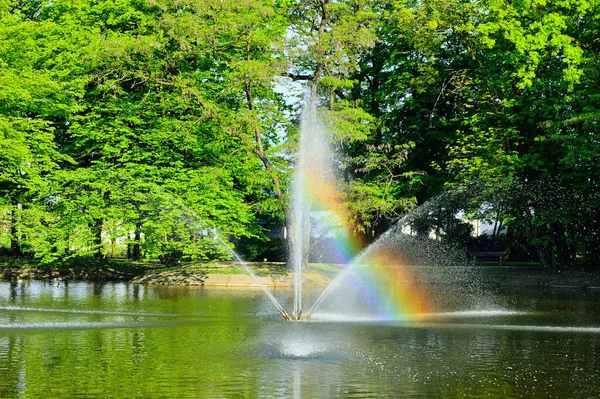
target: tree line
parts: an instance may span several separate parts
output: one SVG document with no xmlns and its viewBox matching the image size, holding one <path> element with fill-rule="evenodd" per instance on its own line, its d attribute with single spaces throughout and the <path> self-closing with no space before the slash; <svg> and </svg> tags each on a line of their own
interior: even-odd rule
<svg viewBox="0 0 600 399">
<path fill-rule="evenodd" d="M 421 235 L 435 229 L 442 240 L 459 241 L 479 247 L 501 245 L 515 259 L 538 259 L 549 269 L 600 264 L 600 175 L 599 100 L 600 1 L 492 0 L 105 0 L 1 0 L 0 11 L 0 204 L 4 253 L 35 256 L 47 262 L 82 256 L 107 256 L 106 239 L 115 247 L 124 238 L 129 258 L 213 258 L 227 255 L 205 233 L 214 228 L 232 243 L 265 242 L 262 221 L 284 222 L 301 104 L 289 100 L 300 85 L 311 93 L 311 105 L 329 126 L 344 180 L 342 189 L 356 233 L 370 241 L 392 221 L 442 193 L 452 192 L 413 226 Z M 497 222 L 490 242 L 471 242 L 468 225 L 454 216 L 460 211 L 471 217 Z"/>
</svg>

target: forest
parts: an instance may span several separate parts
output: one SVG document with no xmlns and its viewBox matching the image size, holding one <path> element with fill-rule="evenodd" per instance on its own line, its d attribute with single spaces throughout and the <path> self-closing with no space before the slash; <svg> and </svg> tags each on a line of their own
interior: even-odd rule
<svg viewBox="0 0 600 399">
<path fill-rule="evenodd" d="M 539 261 L 548 271 L 600 267 L 600 0 L 0 0 L 0 255 L 34 258 L 46 264 L 74 258 L 127 257 L 131 259 L 217 259 L 227 256 L 219 246 L 204 237 L 206 229 L 216 229 L 250 259 L 263 259 L 265 250 L 286 245 L 266 236 L 266 225 L 284 225 L 301 111 L 306 98 L 313 102 L 329 131 L 338 156 L 344 202 L 350 211 L 354 232 L 370 242 L 399 218 L 431 200 L 436 204 L 414 223 L 419 235 L 435 231 L 439 239 L 478 250 L 503 250 L 511 261 Z M 467 219 L 489 221 L 495 225 L 492 235 L 474 238 Z"/>
</svg>

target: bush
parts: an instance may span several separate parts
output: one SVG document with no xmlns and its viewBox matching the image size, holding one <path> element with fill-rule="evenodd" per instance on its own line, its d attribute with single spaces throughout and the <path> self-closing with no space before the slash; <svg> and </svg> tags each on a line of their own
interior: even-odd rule
<svg viewBox="0 0 600 399">
<path fill-rule="evenodd" d="M 183 251 L 179 250 L 175 250 L 173 251 L 165 254 L 159 255 L 159 259 L 161 263 L 162 264 L 166 266 L 174 266 L 180 264 L 182 260 L 183 256 Z"/>
<path fill-rule="evenodd" d="M 267 238 L 266 240 L 258 238 L 247 238 L 238 240 L 235 246 L 237 252 L 243 260 L 250 261 L 263 261 L 266 259 L 271 262 L 283 262 L 287 261 L 288 251 L 288 245 L 286 240 L 282 238 Z"/>
</svg>

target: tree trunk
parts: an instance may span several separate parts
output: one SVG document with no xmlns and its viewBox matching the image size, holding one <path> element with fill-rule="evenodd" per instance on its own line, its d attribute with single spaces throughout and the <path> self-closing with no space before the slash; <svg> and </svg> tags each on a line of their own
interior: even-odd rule
<svg viewBox="0 0 600 399">
<path fill-rule="evenodd" d="M 535 248 L 540 262 L 548 273 L 556 273 L 556 266 L 554 246 L 554 242 L 550 242 L 549 244 L 543 245 L 540 243 L 535 244 Z M 535 209 L 530 204 L 528 211 L 528 216 L 531 216 L 527 223 L 529 227 L 532 238 L 538 239 L 542 237 L 552 236 L 552 231 L 545 227 L 540 226 L 536 226 L 534 222 L 535 218 Z"/>
<path fill-rule="evenodd" d="M 252 120 L 256 146 L 252 149 L 255 154 L 261 161 L 266 170 L 270 175 L 274 185 L 274 192 L 277 198 L 283 202 L 283 193 L 280 178 L 265 152 L 262 138 L 262 134 L 259 120 L 257 115 L 254 115 Z M 245 89 L 248 110 L 254 113 L 255 109 L 252 85 L 247 82 Z"/>
<path fill-rule="evenodd" d="M 95 218 L 93 222 L 92 228 L 94 236 L 93 242 L 94 252 L 94 258 L 104 258 L 102 243 L 102 236 L 103 218 Z"/>
<path fill-rule="evenodd" d="M 556 258 L 557 258 L 559 267 L 566 268 L 570 268 L 576 266 L 576 246 L 572 243 L 568 243 L 569 235 L 567 231 L 567 226 L 559 222 L 552 223 L 552 230 L 557 250 Z"/>
<path fill-rule="evenodd" d="M 20 242 L 19 232 L 17 228 L 19 216 L 19 212 L 17 210 L 21 210 L 21 204 L 17 204 L 11 211 L 10 228 L 10 251 L 13 256 L 23 256 L 22 248 Z"/>
<path fill-rule="evenodd" d="M 136 227 L 135 231 L 133 248 L 132 253 L 132 260 L 137 261 L 141 260 L 141 247 L 140 243 L 141 239 L 141 225 L 137 224 Z"/>
<path fill-rule="evenodd" d="M 544 247 L 540 245 L 536 245 L 535 248 L 540 262 L 546 271 L 551 272 L 552 272 L 552 267 L 550 262 L 545 252 L 545 248 Z"/>
<path fill-rule="evenodd" d="M 540 263 L 541 263 L 546 271 L 553 274 L 557 272 L 556 262 L 555 257 L 555 251 L 553 245 L 547 246 L 543 246 L 539 244 L 536 245 L 536 249 Z"/>
<path fill-rule="evenodd" d="M 506 261 L 510 260 L 511 247 L 510 242 L 511 244 L 513 239 L 514 233 L 513 235 L 513 230 L 510 225 L 507 225 L 506 242 L 504 249 L 504 260 Z"/>
<path fill-rule="evenodd" d="M 501 220 L 498 225 L 498 229 L 496 235 L 498 238 L 500 235 L 501 231 L 503 227 L 503 221 Z"/>
</svg>

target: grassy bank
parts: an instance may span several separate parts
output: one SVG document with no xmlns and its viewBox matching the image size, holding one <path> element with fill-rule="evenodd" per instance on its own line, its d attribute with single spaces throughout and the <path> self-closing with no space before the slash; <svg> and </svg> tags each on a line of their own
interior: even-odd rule
<svg viewBox="0 0 600 399">
<path fill-rule="evenodd" d="M 23 280 L 50 280 L 54 279 L 65 280 L 108 281 L 130 281 L 137 276 L 145 273 L 158 266 L 156 264 L 119 261 L 108 261 L 91 259 L 81 260 L 77 259 L 62 263 L 49 265 L 30 259 L 0 259 L 0 278 L 6 281 Z"/>
<path fill-rule="evenodd" d="M 135 262 L 124 260 L 73 259 L 63 263 L 50 265 L 41 263 L 32 259 L 20 259 L 6 258 L 0 260 L 0 280 L 8 281 L 29 280 L 76 280 L 106 282 L 126 282 L 174 284 L 203 285 L 210 275 L 244 275 L 248 274 L 240 264 L 233 262 L 189 262 L 174 266 L 165 266 L 156 261 Z M 289 273 L 284 263 L 265 263 L 248 263 L 257 276 L 285 276 Z"/>
<path fill-rule="evenodd" d="M 108 260 L 86 259 L 75 259 L 60 264 L 46 265 L 30 259 L 0 259 L 0 280 L 9 281 L 36 280 L 54 280 L 112 282 L 131 282 L 143 284 L 235 286 L 256 286 L 256 280 L 250 277 L 242 265 L 236 262 L 189 262 L 174 266 L 165 266 L 156 261 L 137 262 L 115 259 Z M 539 264 L 510 262 L 500 265 L 496 262 L 485 262 L 474 267 L 480 268 L 483 281 L 501 286 L 542 286 L 572 288 L 593 288 L 600 287 L 600 274 L 587 272 L 573 272 L 554 274 L 548 274 Z M 273 286 L 291 286 L 292 276 L 285 263 L 267 262 L 253 262 L 247 263 L 262 285 Z M 340 271 L 341 265 L 325 264 L 311 264 L 303 277 L 306 285 L 325 285 Z M 431 273 L 422 273 L 420 281 L 427 283 L 452 283 L 440 271 L 431 269 Z"/>
<path fill-rule="evenodd" d="M 9 281 L 38 280 L 54 280 L 112 282 L 131 282 L 144 284 L 189 285 L 247 286 L 255 285 L 254 279 L 249 276 L 243 265 L 236 262 L 188 262 L 173 266 L 165 266 L 156 261 L 135 262 L 121 259 L 73 259 L 60 264 L 46 265 L 32 259 L 21 259 L 5 258 L 0 260 L 0 280 Z M 273 286 L 290 286 L 292 282 L 290 273 L 284 262 L 250 262 L 246 264 L 258 278 L 261 284 Z M 330 279 L 339 272 L 341 266 L 328 264 L 311 264 L 304 277 L 306 284 L 327 284 Z"/>
</svg>

